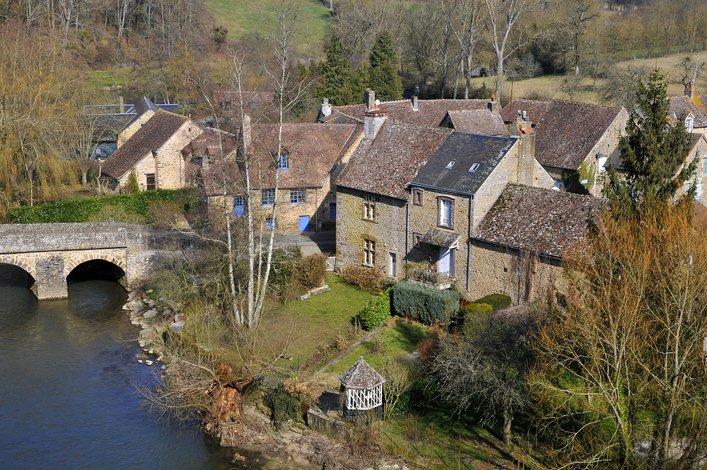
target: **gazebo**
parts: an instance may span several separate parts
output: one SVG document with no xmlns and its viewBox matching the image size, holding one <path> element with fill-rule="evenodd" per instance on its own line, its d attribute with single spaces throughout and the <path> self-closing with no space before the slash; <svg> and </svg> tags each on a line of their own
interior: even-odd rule
<svg viewBox="0 0 707 470">
<path fill-rule="evenodd" d="M 344 417 L 353 418 L 360 414 L 373 414 L 379 417 L 381 416 L 383 401 L 383 386 L 385 379 L 376 371 L 361 357 L 356 362 L 348 371 L 341 376 L 340 380 L 342 384 L 343 392 L 343 399 Z"/>
</svg>

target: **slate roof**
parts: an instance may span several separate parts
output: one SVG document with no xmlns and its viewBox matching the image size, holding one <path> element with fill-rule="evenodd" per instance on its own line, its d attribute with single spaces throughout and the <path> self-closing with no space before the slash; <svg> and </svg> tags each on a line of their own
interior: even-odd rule
<svg viewBox="0 0 707 470">
<path fill-rule="evenodd" d="M 464 133 L 455 131 L 448 136 L 419 171 L 411 184 L 415 186 L 466 195 L 473 195 L 488 177 L 493 170 L 517 141 L 517 137 L 498 137 Z M 473 165 L 475 171 L 470 171 Z"/>
<path fill-rule="evenodd" d="M 362 141 L 337 180 L 336 185 L 400 199 L 407 199 L 406 190 L 418 171 L 432 154 L 452 131 L 445 128 L 421 126 L 388 120 L 382 125 L 375 139 Z"/>
<path fill-rule="evenodd" d="M 385 379 L 376 371 L 375 371 L 361 356 L 352 367 L 340 377 L 340 381 L 345 388 L 362 389 L 371 389 L 376 387 L 385 383 Z"/>
<path fill-rule="evenodd" d="M 434 100 L 418 100 L 418 111 L 413 110 L 411 100 L 405 100 L 382 102 L 376 107 L 378 111 L 387 115 L 389 121 L 396 121 L 413 124 L 429 126 L 439 126 L 449 111 L 487 109 L 490 105 L 490 101 L 486 100 L 470 99 L 465 100 L 441 99 Z M 350 123 L 362 123 L 364 118 L 366 108 L 364 104 L 356 104 L 358 105 L 332 106 L 332 113 L 327 117 L 320 116 L 321 122 Z"/>
<path fill-rule="evenodd" d="M 449 122 L 454 129 L 458 131 L 469 133 L 489 135 L 508 135 L 508 129 L 499 113 L 495 113 L 488 109 L 475 109 L 473 110 L 449 111 L 448 116 Z"/>
<path fill-rule="evenodd" d="M 325 125 L 310 123 L 284 123 L 283 128 L 283 153 L 288 153 L 289 169 L 280 172 L 278 187 L 282 189 L 319 188 L 353 142 L 357 135 L 357 126 L 348 124 L 337 124 Z M 256 188 L 274 188 L 275 160 L 278 126 L 274 124 L 254 124 L 251 129 L 251 144 L 249 152 L 251 160 L 252 181 Z M 236 192 L 244 188 L 245 178 L 234 159 L 230 158 L 211 165 L 204 175 L 204 184 L 207 195 L 221 194 L 223 190 L 223 174 L 232 184 L 232 191 Z"/>
<path fill-rule="evenodd" d="M 509 184 L 481 222 L 476 232 L 472 238 L 481 241 L 515 249 L 530 251 L 559 259 L 565 251 L 586 235 L 590 220 L 596 216 L 603 207 L 602 201 L 591 196 L 514 184 Z"/>
<path fill-rule="evenodd" d="M 707 110 L 700 96 L 691 97 L 683 95 L 682 96 L 669 97 L 669 108 L 670 118 L 675 120 L 686 117 L 689 113 L 694 116 L 694 128 L 703 128 L 707 127 Z"/>
<path fill-rule="evenodd" d="M 189 121 L 187 117 L 167 112 L 159 109 L 140 129 L 108 158 L 103 163 L 102 172 L 115 178 L 120 178 L 149 153 L 156 151 L 166 143 L 183 124 Z"/>
<path fill-rule="evenodd" d="M 577 170 L 582 162 L 624 108 L 616 107 L 608 107 L 586 103 L 556 100 L 548 101 L 514 100 L 500 111 L 505 122 L 510 123 L 514 121 L 518 111 L 526 111 L 530 120 L 536 124 L 536 158 L 541 165 L 570 170 Z"/>
</svg>

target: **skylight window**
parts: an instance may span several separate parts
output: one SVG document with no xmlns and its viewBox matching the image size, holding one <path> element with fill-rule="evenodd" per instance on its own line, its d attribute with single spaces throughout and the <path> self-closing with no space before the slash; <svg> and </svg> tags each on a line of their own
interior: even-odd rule
<svg viewBox="0 0 707 470">
<path fill-rule="evenodd" d="M 479 163 L 473 163 L 470 167 L 468 171 L 470 173 L 472 173 L 476 171 L 479 167 L 480 166 Z"/>
<path fill-rule="evenodd" d="M 446 169 L 452 169 L 454 167 L 455 163 L 455 161 L 451 161 L 446 165 Z"/>
</svg>

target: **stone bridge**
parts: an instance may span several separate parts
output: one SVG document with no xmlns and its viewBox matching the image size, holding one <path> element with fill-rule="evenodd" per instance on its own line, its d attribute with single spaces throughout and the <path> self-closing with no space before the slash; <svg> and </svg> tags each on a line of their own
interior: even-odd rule
<svg viewBox="0 0 707 470">
<path fill-rule="evenodd" d="M 192 243 L 191 238 L 180 233 L 155 230 L 144 226 L 110 223 L 69 223 L 65 224 L 0 224 L 0 264 L 9 264 L 23 269 L 34 279 L 32 289 L 39 299 L 58 299 L 67 297 L 67 277 L 78 267 L 90 261 L 103 260 L 117 267 L 123 276 L 119 281 L 128 288 L 148 276 L 150 272 L 162 259 Z"/>
</svg>

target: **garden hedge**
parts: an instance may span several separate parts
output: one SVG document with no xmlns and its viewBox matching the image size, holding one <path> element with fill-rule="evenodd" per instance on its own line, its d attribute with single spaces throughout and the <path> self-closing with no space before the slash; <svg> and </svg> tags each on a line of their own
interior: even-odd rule
<svg viewBox="0 0 707 470">
<path fill-rule="evenodd" d="M 479 304 L 487 304 L 492 306 L 494 312 L 495 311 L 503 309 L 510 307 L 512 303 L 511 297 L 505 294 L 495 293 L 483 297 L 475 301 L 474 303 Z"/>
<path fill-rule="evenodd" d="M 392 299 L 393 309 L 396 315 L 407 317 L 428 324 L 439 323 L 447 326 L 459 309 L 459 293 L 449 290 L 440 290 L 425 286 L 419 283 L 404 281 L 395 285 L 392 290 Z"/>
<path fill-rule="evenodd" d="M 123 210 L 125 213 L 138 216 L 141 223 L 149 222 L 149 208 L 151 203 L 164 202 L 174 202 L 180 206 L 186 211 L 192 210 L 198 206 L 198 194 L 193 190 L 154 190 L 130 194 L 111 195 L 90 197 L 60 201 L 30 206 L 24 206 L 10 210 L 9 217 L 12 223 L 59 223 L 99 221 L 101 213 L 109 206 Z"/>
<path fill-rule="evenodd" d="M 368 304 L 359 312 L 358 317 L 362 328 L 367 331 L 373 330 L 385 322 L 385 320 L 389 317 L 391 312 L 390 305 L 390 291 L 388 290 L 382 292 L 368 302 Z"/>
</svg>

